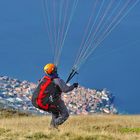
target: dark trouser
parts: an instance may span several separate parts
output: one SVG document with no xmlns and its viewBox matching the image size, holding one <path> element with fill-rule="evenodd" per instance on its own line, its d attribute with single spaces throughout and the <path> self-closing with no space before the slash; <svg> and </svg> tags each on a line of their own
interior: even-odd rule
<svg viewBox="0 0 140 140">
<path fill-rule="evenodd" d="M 69 115 L 68 111 L 65 105 L 63 100 L 59 100 L 55 105 L 57 107 L 50 107 L 49 112 L 53 113 L 52 114 L 52 116 L 51 125 L 54 126 L 61 125 L 63 123 L 68 119 Z"/>
</svg>

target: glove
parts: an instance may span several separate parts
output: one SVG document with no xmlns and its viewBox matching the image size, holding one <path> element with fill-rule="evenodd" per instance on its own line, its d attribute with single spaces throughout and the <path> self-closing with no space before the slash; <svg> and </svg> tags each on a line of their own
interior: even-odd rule
<svg viewBox="0 0 140 140">
<path fill-rule="evenodd" d="M 78 87 L 78 83 L 74 83 L 73 85 L 76 89 Z"/>
</svg>

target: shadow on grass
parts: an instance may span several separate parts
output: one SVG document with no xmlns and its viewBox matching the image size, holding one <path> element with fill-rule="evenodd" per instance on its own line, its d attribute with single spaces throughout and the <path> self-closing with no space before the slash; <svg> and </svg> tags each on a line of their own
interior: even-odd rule
<svg viewBox="0 0 140 140">
<path fill-rule="evenodd" d="M 59 133 L 56 134 L 52 133 L 48 134 L 48 135 L 41 132 L 38 132 L 33 134 L 25 137 L 27 138 L 25 139 L 32 140 L 52 140 L 50 139 L 55 140 L 114 140 L 114 138 L 110 136 L 102 135 L 94 135 L 90 136 L 86 135 L 88 136 L 83 135 L 79 136 L 81 135 L 72 134 L 74 133 L 67 132 L 63 134 L 59 134 Z"/>
<path fill-rule="evenodd" d="M 111 136 L 101 135 L 88 135 L 90 136 L 86 135 L 78 135 L 71 133 L 68 132 L 64 133 L 62 136 L 61 134 L 60 140 L 62 139 L 63 140 L 113 140 L 115 139 Z"/>
<path fill-rule="evenodd" d="M 51 139 L 52 137 L 52 135 L 51 134 L 47 135 L 41 132 L 38 132 L 33 134 L 25 137 L 27 138 L 25 139 L 36 140 L 42 140 Z"/>
<path fill-rule="evenodd" d="M 0 128 L 0 136 L 4 135 L 5 134 L 10 132 L 12 130 L 8 129 Z"/>
</svg>

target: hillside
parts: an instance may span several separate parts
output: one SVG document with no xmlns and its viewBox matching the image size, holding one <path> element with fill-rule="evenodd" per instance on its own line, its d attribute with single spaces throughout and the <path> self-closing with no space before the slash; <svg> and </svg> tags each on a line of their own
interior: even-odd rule
<svg viewBox="0 0 140 140">
<path fill-rule="evenodd" d="M 93 115 L 88 116 L 83 115 L 79 116 L 72 116 L 67 120 L 65 124 L 59 127 L 59 131 L 49 129 L 50 117 L 42 116 L 44 117 L 24 117 L 2 118 L 0 120 L 0 140 L 140 140 L 140 116 L 131 116 L 109 115 Z"/>
<path fill-rule="evenodd" d="M 62 94 L 62 98 L 63 98 L 69 110 L 70 114 L 86 114 L 101 113 L 114 114 L 118 113 L 113 103 L 114 103 L 114 96 L 108 91 L 104 89 L 102 90 L 91 89 L 87 89 L 81 86 L 80 86 L 76 89 L 75 89 L 67 94 Z M 29 82 L 25 80 L 21 81 L 17 79 L 11 78 L 7 76 L 0 76 L 0 108 L 5 109 L 17 110 L 18 111 L 24 113 L 40 114 L 42 115 L 47 114 L 47 113 L 32 106 L 31 99 L 33 92 L 36 87 L 36 84 L 34 83 Z"/>
</svg>

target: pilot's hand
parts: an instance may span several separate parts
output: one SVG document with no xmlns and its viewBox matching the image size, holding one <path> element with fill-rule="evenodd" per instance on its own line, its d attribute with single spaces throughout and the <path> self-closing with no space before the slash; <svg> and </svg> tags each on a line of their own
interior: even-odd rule
<svg viewBox="0 0 140 140">
<path fill-rule="evenodd" d="M 74 83 L 73 85 L 76 89 L 78 87 L 78 83 Z"/>
</svg>

